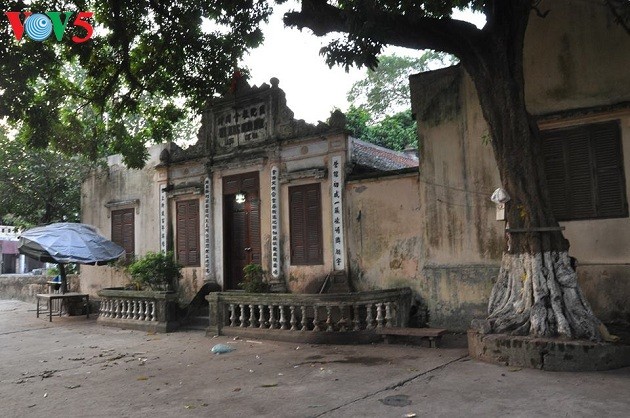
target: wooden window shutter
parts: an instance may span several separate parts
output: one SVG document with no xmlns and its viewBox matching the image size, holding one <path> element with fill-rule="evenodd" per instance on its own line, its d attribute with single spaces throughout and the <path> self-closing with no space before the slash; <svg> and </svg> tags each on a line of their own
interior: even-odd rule
<svg viewBox="0 0 630 418">
<path fill-rule="evenodd" d="M 195 199 L 191 200 L 181 201 L 176 202 L 176 212 L 177 258 L 178 262 L 184 266 L 200 266 L 200 253 L 199 244 L 200 240 L 199 231 L 199 201 Z"/>
<path fill-rule="evenodd" d="M 290 212 L 291 265 L 311 265 L 323 263 L 322 226 L 320 183 L 301 186 L 294 186 L 289 189 Z"/>
<path fill-rule="evenodd" d="M 111 225 L 112 227 L 111 240 L 124 248 L 126 255 L 126 261 L 133 261 L 135 254 L 135 215 L 133 207 L 128 209 L 114 210 L 111 213 Z"/>
<path fill-rule="evenodd" d="M 602 218 L 628 217 L 620 131 L 618 121 L 607 122 L 545 131 L 541 132 L 546 178 L 554 214 L 559 221 Z"/>
<path fill-rule="evenodd" d="M 618 123 L 607 123 L 594 125 L 591 134 L 591 138 L 594 144 L 594 151 L 595 167 L 597 186 L 597 211 L 599 216 L 604 218 L 617 217 L 628 217 L 628 211 L 626 193 L 625 176 L 623 166 L 622 152 L 620 127 Z"/>
<path fill-rule="evenodd" d="M 304 228 L 305 219 L 304 208 L 304 192 L 299 188 L 290 187 L 290 236 L 291 252 L 290 256 L 291 264 L 296 265 L 306 264 L 305 251 L 305 241 Z"/>
</svg>

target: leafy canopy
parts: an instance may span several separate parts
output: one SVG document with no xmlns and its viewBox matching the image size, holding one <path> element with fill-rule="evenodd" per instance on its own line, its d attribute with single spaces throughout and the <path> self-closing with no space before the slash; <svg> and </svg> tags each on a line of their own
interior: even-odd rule
<svg viewBox="0 0 630 418">
<path fill-rule="evenodd" d="M 176 134 L 177 124 L 186 114 L 185 109 L 200 110 L 211 96 L 224 92 L 236 64 L 246 51 L 260 44 L 263 38 L 259 25 L 266 20 L 272 9 L 265 0 L 217 0 L 213 1 L 179 0 L 165 2 L 150 0 L 111 1 L 79 0 L 60 2 L 56 0 L 36 0 L 32 1 L 9 1 L 5 10 L 42 12 L 49 11 L 92 11 L 95 30 L 90 40 L 76 45 L 71 39 L 72 35 L 85 36 L 85 30 L 68 25 L 62 43 L 52 37 L 42 43 L 25 38 L 17 42 L 4 15 L 0 38 L 0 119 L 5 117 L 20 129 L 20 135 L 30 147 L 39 148 L 49 147 L 70 154 L 80 153 L 95 159 L 106 153 L 121 152 L 129 167 L 141 167 L 144 163 L 146 142 L 171 140 Z"/>
<path fill-rule="evenodd" d="M 66 156 L 57 151 L 49 149 L 31 150 L 22 141 L 8 138 L 4 128 L 0 127 L 0 159 L 3 167 L 0 171 L 0 221 L 4 224 L 26 227 L 58 221 L 79 221 L 80 205 L 80 185 L 91 165 L 81 156 Z"/>
<path fill-rule="evenodd" d="M 375 123 L 370 122 L 371 118 L 370 114 L 364 109 L 351 106 L 346 115 L 346 126 L 351 132 L 353 136 L 362 140 L 387 148 L 399 151 L 403 150 L 409 146 L 417 148 L 416 123 L 412 116 L 411 111 L 407 110 L 391 115 L 386 116 L 381 120 Z"/>
<path fill-rule="evenodd" d="M 378 57 L 379 66 L 373 70 L 367 69 L 366 77 L 354 83 L 347 95 L 348 101 L 352 104 L 346 114 L 348 128 L 356 138 L 388 148 L 400 151 L 408 146 L 417 147 L 416 123 L 412 116 L 410 109 L 410 98 L 409 75 L 455 63 L 456 59 L 452 56 L 440 52 L 426 51 L 419 57 L 410 57 L 394 55 L 382 55 Z"/>
<path fill-rule="evenodd" d="M 426 71 L 432 68 L 442 67 L 456 63 L 456 59 L 448 54 L 431 51 L 427 51 L 419 57 L 411 57 L 394 55 L 380 55 L 378 59 L 379 63 L 377 68 L 367 71 L 366 77 L 354 83 L 347 95 L 348 101 L 357 107 L 365 108 L 375 120 L 381 119 L 388 114 L 392 114 L 392 110 L 410 109 L 410 99 L 409 76 L 415 73 Z"/>
</svg>

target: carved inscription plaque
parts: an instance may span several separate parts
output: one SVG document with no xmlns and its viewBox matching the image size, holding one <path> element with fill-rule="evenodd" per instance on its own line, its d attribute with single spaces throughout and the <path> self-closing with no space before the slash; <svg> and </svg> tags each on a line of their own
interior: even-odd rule
<svg viewBox="0 0 630 418">
<path fill-rule="evenodd" d="M 230 149 L 237 146 L 243 146 L 264 141 L 266 138 L 266 119 L 268 110 L 265 103 L 260 103 L 234 108 L 216 114 L 217 138 L 219 147 L 226 149 Z"/>
</svg>

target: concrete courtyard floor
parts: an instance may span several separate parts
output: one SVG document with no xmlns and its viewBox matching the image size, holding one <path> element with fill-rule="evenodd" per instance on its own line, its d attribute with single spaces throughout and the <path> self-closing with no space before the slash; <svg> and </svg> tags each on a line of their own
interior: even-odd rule
<svg viewBox="0 0 630 418">
<path fill-rule="evenodd" d="M 203 331 L 191 330 L 167 334 L 156 334 L 99 326 L 93 318 L 71 317 L 36 318 L 33 303 L 0 300 L 0 410 L 3 417 L 188 417 L 413 417 L 437 416 L 452 417 L 499 416 L 630 417 L 630 368 L 605 372 L 559 373 L 501 367 L 470 360 L 460 338 L 451 338 L 439 349 L 402 345 L 329 346 L 240 339 L 206 337 Z M 229 344 L 236 349 L 231 353 L 216 355 L 209 350 L 217 343 Z"/>
</svg>

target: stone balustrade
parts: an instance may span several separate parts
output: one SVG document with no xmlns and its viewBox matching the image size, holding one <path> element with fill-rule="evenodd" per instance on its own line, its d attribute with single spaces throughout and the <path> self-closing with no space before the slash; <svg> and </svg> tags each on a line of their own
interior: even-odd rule
<svg viewBox="0 0 630 418">
<path fill-rule="evenodd" d="M 352 343 L 369 342 L 379 339 L 374 330 L 381 327 L 407 327 L 411 300 L 411 289 L 405 288 L 373 291 L 341 294 L 257 294 L 238 292 L 225 292 L 211 293 L 206 297 L 210 306 L 210 313 L 208 334 L 253 337 L 289 341 L 321 343 Z"/>
<path fill-rule="evenodd" d="M 99 316 L 97 322 L 106 325 L 157 332 L 169 332 L 175 330 L 179 325 L 177 314 L 177 298 L 175 293 L 155 291 L 135 291 L 114 288 L 116 289 L 104 289 L 96 293 L 100 298 Z"/>
</svg>

